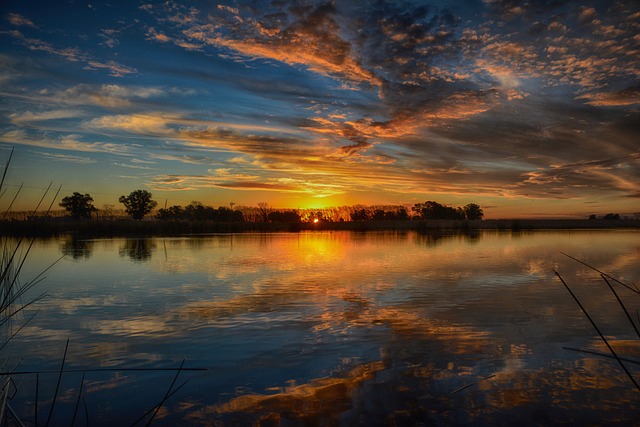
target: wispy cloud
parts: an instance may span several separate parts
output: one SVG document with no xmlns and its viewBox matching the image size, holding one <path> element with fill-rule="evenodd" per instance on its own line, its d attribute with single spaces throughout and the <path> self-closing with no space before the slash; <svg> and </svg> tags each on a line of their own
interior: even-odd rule
<svg viewBox="0 0 640 427">
<path fill-rule="evenodd" d="M 33 152 L 35 153 L 48 159 L 48 160 L 81 164 L 93 164 L 97 162 L 97 160 L 89 157 L 86 157 L 71 155 L 55 153 L 37 152 Z"/>
<path fill-rule="evenodd" d="M 171 136 L 176 132 L 168 127 L 169 121 L 159 115 L 147 114 L 127 115 L 105 116 L 99 117 L 85 122 L 84 127 L 88 129 L 97 129 L 106 130 L 113 132 L 124 131 L 130 133 L 151 136 Z"/>
<path fill-rule="evenodd" d="M 25 36 L 21 31 L 11 31 L 13 38 L 30 50 L 44 52 L 51 55 L 63 58 L 68 61 L 73 62 L 80 62 L 85 64 L 85 69 L 94 70 L 107 70 L 111 76 L 118 77 L 137 73 L 136 69 L 117 62 L 116 60 L 103 61 L 99 60 L 94 56 L 87 52 L 77 47 L 71 46 L 61 46 L 41 39 L 36 37 L 31 37 Z M 15 25 L 26 25 L 21 21 L 16 19 L 9 21 Z"/>
<path fill-rule="evenodd" d="M 133 164 L 135 165 L 118 162 L 114 162 L 113 164 L 116 166 L 132 169 L 145 170 L 150 170 L 154 169 L 148 166 L 144 166 Z"/>
<path fill-rule="evenodd" d="M 14 26 L 25 26 L 35 28 L 37 28 L 35 24 L 30 20 L 19 14 L 15 13 L 9 13 L 7 16 L 7 20 Z"/>
<path fill-rule="evenodd" d="M 344 193 L 346 189 L 339 185 L 327 182 L 323 183 L 312 180 L 305 180 L 290 178 L 265 178 L 250 175 L 233 173 L 227 170 L 216 170 L 210 175 L 158 175 L 148 184 L 152 189 L 165 191 L 192 190 L 214 187 L 228 189 L 247 191 L 269 191 L 306 194 L 315 197 L 326 197 Z"/>
<path fill-rule="evenodd" d="M 57 138 L 51 138 L 44 134 L 35 134 L 19 129 L 15 129 L 0 133 L 0 142 L 17 145 L 23 145 L 67 151 L 102 153 L 109 153 L 119 155 L 129 155 L 130 148 L 120 144 L 97 142 L 86 142 L 81 140 L 79 135 L 75 134 L 63 135 Z"/>
<path fill-rule="evenodd" d="M 38 122 L 44 122 L 54 120 L 58 120 L 82 117 L 85 113 L 80 110 L 70 109 L 60 109 L 56 110 L 52 110 L 37 112 L 28 111 L 10 114 L 9 117 L 12 123 L 18 125 L 23 125 L 34 124 Z"/>
</svg>

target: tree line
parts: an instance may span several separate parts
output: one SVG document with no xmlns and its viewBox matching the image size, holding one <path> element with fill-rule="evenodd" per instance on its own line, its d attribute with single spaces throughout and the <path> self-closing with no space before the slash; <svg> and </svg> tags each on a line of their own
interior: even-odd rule
<svg viewBox="0 0 640 427">
<path fill-rule="evenodd" d="M 428 202 L 415 204 L 412 210 L 422 219 L 427 219 L 440 220 L 444 219 L 457 220 L 480 220 L 484 218 L 484 213 L 481 207 L 474 203 L 470 203 L 462 207 L 456 207 L 456 208 L 441 204 L 434 201 L 426 201 Z"/>
<path fill-rule="evenodd" d="M 373 207 L 357 206 L 317 210 L 281 210 L 270 208 L 267 203 L 262 202 L 253 208 L 233 209 L 233 202 L 229 208 L 223 207 L 214 208 L 195 201 L 185 206 L 175 205 L 158 209 L 155 213 L 155 218 L 164 221 L 258 222 L 285 223 L 350 221 L 354 222 L 367 221 L 403 221 L 415 219 L 430 220 L 481 220 L 484 215 L 482 208 L 473 202 L 461 207 L 452 207 L 433 201 L 415 204 L 411 209 L 412 214 L 403 206 L 386 207 Z M 118 200 L 124 207 L 125 212 L 135 220 L 141 220 L 152 212 L 158 206 L 152 194 L 145 190 L 136 190 L 125 196 L 120 196 Z M 98 212 L 94 205 L 92 195 L 75 192 L 71 195 L 64 197 L 58 205 L 65 209 L 69 216 L 77 220 L 88 219 Z M 339 215 L 333 210 L 340 210 Z"/>
</svg>

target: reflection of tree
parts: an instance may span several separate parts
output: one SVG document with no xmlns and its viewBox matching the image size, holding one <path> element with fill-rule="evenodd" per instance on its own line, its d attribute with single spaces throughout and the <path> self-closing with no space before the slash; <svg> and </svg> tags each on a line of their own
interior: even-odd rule
<svg viewBox="0 0 640 427">
<path fill-rule="evenodd" d="M 417 233 L 416 243 L 422 245 L 433 247 L 437 246 L 442 243 L 455 237 L 464 237 L 465 241 L 471 244 L 476 244 L 482 239 L 482 233 L 477 230 L 472 229 L 458 230 L 459 231 L 451 230 L 427 230 Z"/>
<path fill-rule="evenodd" d="M 64 256 L 71 256 L 74 260 L 78 260 L 82 258 L 87 259 L 91 258 L 94 244 L 94 242 L 90 240 L 82 240 L 72 237 L 61 244 L 60 250 Z"/>
<path fill-rule="evenodd" d="M 437 230 L 430 230 L 423 233 L 422 232 L 417 234 L 416 243 L 427 246 L 431 247 L 435 247 L 441 243 L 446 239 L 450 239 L 453 235 L 450 233 L 445 233 L 441 231 Z"/>
<path fill-rule="evenodd" d="M 119 250 L 119 255 L 122 257 L 127 256 L 133 261 L 140 262 L 147 261 L 151 258 L 152 252 L 155 248 L 155 244 L 152 240 L 139 238 L 140 239 L 126 239 L 124 244 Z"/>
<path fill-rule="evenodd" d="M 477 244 L 481 239 L 481 233 L 477 230 L 473 230 L 471 229 L 466 232 L 465 233 L 465 240 L 469 243 Z"/>
</svg>

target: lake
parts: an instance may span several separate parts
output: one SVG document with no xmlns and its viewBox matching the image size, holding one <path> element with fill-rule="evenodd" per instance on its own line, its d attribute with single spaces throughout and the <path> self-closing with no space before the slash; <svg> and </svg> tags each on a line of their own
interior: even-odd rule
<svg viewBox="0 0 640 427">
<path fill-rule="evenodd" d="M 615 359 L 570 349 L 607 353 L 608 349 L 553 271 L 558 270 L 621 357 L 640 361 L 640 341 L 612 292 L 597 272 L 563 254 L 568 254 L 630 285 L 640 279 L 640 230 L 514 232 L 482 231 L 471 234 L 418 234 L 414 232 L 320 232 L 212 235 L 171 238 L 75 240 L 71 238 L 36 240 L 20 278 L 26 283 L 61 257 L 24 299 L 25 303 L 43 291 L 48 296 L 25 309 L 23 318 L 35 316 L 2 351 L 6 368 L 26 373 L 14 375 L 11 406 L 26 425 L 44 424 L 49 416 L 52 425 L 70 425 L 75 412 L 80 425 L 131 425 L 160 402 L 153 425 L 494 425 L 603 424 L 634 425 L 640 412 L 640 393 Z M 640 296 L 611 281 L 637 325 Z M 626 361 L 625 367 L 640 382 L 640 366 Z M 64 370 L 51 415 L 59 369 L 64 359 Z"/>
</svg>

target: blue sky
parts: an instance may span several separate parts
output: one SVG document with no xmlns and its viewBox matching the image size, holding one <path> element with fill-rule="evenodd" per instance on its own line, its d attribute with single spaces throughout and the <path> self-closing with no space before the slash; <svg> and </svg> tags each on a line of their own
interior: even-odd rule
<svg viewBox="0 0 640 427">
<path fill-rule="evenodd" d="M 320 207 L 359 204 L 410 204 L 432 200 L 456 206 L 472 202 L 480 204 L 488 217 L 585 215 L 612 212 L 627 214 L 640 211 L 640 7 L 636 1 L 569 2 L 500 0 L 440 2 L 343 1 L 319 2 L 277 0 L 242 2 L 95 2 L 5 1 L 0 8 L 0 160 L 16 148 L 7 179 L 11 190 L 24 183 L 21 204 L 30 208 L 48 184 L 62 187 L 62 197 L 76 191 L 93 195 L 96 207 L 116 203 L 119 196 L 136 189 L 148 189 L 161 204 L 186 204 L 195 200 L 214 206 L 270 204 L 275 207 Z"/>
</svg>

